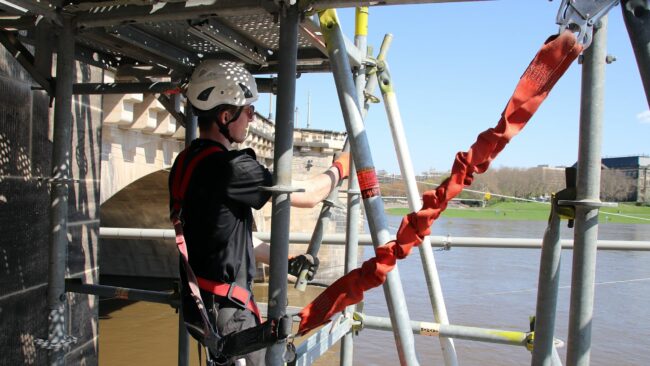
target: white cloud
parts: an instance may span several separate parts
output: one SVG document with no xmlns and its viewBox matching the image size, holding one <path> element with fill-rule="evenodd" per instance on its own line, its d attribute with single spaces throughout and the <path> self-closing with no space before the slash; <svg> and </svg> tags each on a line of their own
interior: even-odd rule
<svg viewBox="0 0 650 366">
<path fill-rule="evenodd" d="M 646 110 L 646 111 L 640 113 L 636 116 L 639 122 L 642 123 L 646 124 L 650 124 L 650 110 Z"/>
</svg>

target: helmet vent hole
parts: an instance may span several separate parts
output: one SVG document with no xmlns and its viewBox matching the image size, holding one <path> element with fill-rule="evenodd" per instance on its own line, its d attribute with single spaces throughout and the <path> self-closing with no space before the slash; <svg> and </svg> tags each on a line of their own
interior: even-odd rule
<svg viewBox="0 0 650 366">
<path fill-rule="evenodd" d="M 214 89 L 214 87 L 209 87 L 201 92 L 197 97 L 198 100 L 202 101 L 206 101 L 208 100 L 211 93 Z M 222 92 L 223 94 L 223 91 Z"/>
<path fill-rule="evenodd" d="M 239 83 L 238 85 L 242 90 L 244 94 L 245 98 L 251 98 L 253 97 L 253 93 L 251 91 L 244 83 Z"/>
</svg>

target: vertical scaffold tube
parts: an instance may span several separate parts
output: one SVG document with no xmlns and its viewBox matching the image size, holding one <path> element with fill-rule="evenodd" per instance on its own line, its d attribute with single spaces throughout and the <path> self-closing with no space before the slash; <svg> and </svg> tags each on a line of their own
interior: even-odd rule
<svg viewBox="0 0 650 366">
<path fill-rule="evenodd" d="M 197 131 L 198 119 L 194 112 L 193 107 L 187 102 L 185 109 L 185 147 L 189 147 L 192 141 L 197 138 Z"/>
<path fill-rule="evenodd" d="M 348 184 L 347 209 L 346 234 L 345 266 L 344 270 L 346 274 L 358 267 L 358 243 L 359 235 L 358 231 L 359 225 L 359 220 L 361 213 L 359 187 L 358 179 L 356 177 L 356 170 L 352 161 L 350 161 L 350 174 Z M 348 332 L 343 338 L 341 342 L 340 361 L 341 366 L 353 366 L 353 336 L 352 332 Z M 345 313 L 346 317 L 352 318 L 356 305 L 351 305 L 346 308 Z"/>
<path fill-rule="evenodd" d="M 532 356 L 532 366 L 549 366 L 554 365 L 553 361 L 554 341 L 554 334 L 559 283 L 561 251 L 560 234 L 560 226 L 561 222 L 557 210 L 557 199 L 554 196 L 551 211 L 547 227 L 543 238 L 538 283 L 537 304 L 536 309 L 534 346 Z"/>
<path fill-rule="evenodd" d="M 69 185 L 71 178 L 71 149 L 73 121 L 72 116 L 72 87 L 74 80 L 74 32 L 73 19 L 63 15 L 57 46 L 56 82 L 53 137 L 51 199 L 50 216 L 51 222 L 49 264 L 48 305 L 49 314 L 48 323 L 48 341 L 52 344 L 65 344 L 67 336 L 66 296 L 65 291 L 65 277 L 67 264 L 68 230 L 68 203 Z M 49 354 L 49 365 L 61 365 L 65 364 L 66 347 L 59 347 L 51 350 Z"/>
<path fill-rule="evenodd" d="M 292 181 L 291 168 L 293 153 L 293 137 L 296 82 L 299 12 L 298 7 L 294 5 L 280 9 L 280 34 L 279 47 L 282 51 L 279 57 L 278 88 L 278 95 L 276 102 L 275 148 L 274 153 L 274 184 L 280 186 L 290 186 Z M 268 318 L 278 318 L 286 314 L 287 298 L 287 282 L 288 252 L 290 221 L 290 200 L 289 193 L 274 193 L 273 199 L 272 216 L 269 289 L 268 298 Z M 283 356 L 285 349 L 285 342 L 280 342 L 267 349 L 266 364 L 270 366 L 279 366 L 284 364 Z"/>
<path fill-rule="evenodd" d="M 351 158 L 350 163 L 350 173 L 348 181 L 346 236 L 345 267 L 344 269 L 346 274 L 358 267 L 358 233 L 360 210 L 360 198 L 359 185 L 353 160 Z M 355 11 L 355 44 L 365 59 L 367 55 L 368 7 L 357 7 Z M 341 342 L 340 361 L 341 366 L 353 366 L 353 335 L 350 331 L 343 338 Z M 358 106 L 365 106 L 364 90 L 366 85 L 366 76 L 365 67 L 363 64 L 355 70 L 355 84 L 357 92 L 358 101 L 357 102 Z M 353 305 L 346 308 L 345 313 L 347 317 L 352 318 L 355 306 Z"/>
<path fill-rule="evenodd" d="M 185 366 L 189 365 L 189 345 L 190 341 L 189 338 L 189 334 L 186 329 L 182 312 L 182 310 L 179 306 L 178 311 L 178 316 L 179 322 L 178 327 L 178 366 Z"/>
<path fill-rule="evenodd" d="M 384 210 L 367 137 L 358 105 L 357 93 L 353 80 L 344 40 L 335 10 L 327 10 L 319 13 L 322 32 L 326 41 L 329 56 L 344 119 L 349 136 L 353 158 L 356 167 L 359 180 L 361 193 L 374 247 L 385 244 L 391 240 L 386 220 Z M 399 276 L 398 267 L 388 273 L 386 281 L 383 286 L 390 316 L 394 325 L 393 331 L 401 365 L 418 365 L 415 352 L 413 335 L 410 329 L 410 322 L 405 298 Z"/>
<path fill-rule="evenodd" d="M 189 365 L 189 344 L 190 346 L 189 334 L 186 328 L 182 310 L 179 306 L 178 311 L 179 326 L 178 331 L 178 366 L 185 366 Z M 184 118 L 185 130 L 185 148 L 189 147 L 192 141 L 196 139 L 197 123 L 198 125 L 197 117 L 194 113 L 192 106 L 186 101 Z M 179 94 L 175 94 L 172 97 L 175 112 L 180 112 L 181 98 Z"/>
<path fill-rule="evenodd" d="M 650 107 L 650 9 L 647 0 L 622 0 L 622 6 L 623 16 L 635 55 L 643 84 L 648 104 Z"/>
<path fill-rule="evenodd" d="M 405 180 L 406 184 L 409 208 L 413 213 L 421 210 L 421 196 L 417 187 L 413 166 L 405 135 L 396 95 L 387 69 L 379 75 L 379 85 L 382 92 L 385 107 L 402 176 Z M 419 246 L 420 254 L 426 280 L 434 317 L 439 324 L 449 324 L 445 303 L 430 240 L 427 235 Z M 458 362 L 454 344 L 451 338 L 438 337 L 446 366 L 457 366 Z M 388 33 L 384 39 L 378 60 L 387 68 L 388 66 L 384 58 L 386 50 L 393 36 Z"/>
<path fill-rule="evenodd" d="M 577 185 L 576 195 L 577 201 L 599 202 L 600 189 L 601 153 L 606 55 L 607 35 L 607 16 L 600 20 L 600 26 L 595 31 L 592 45 L 585 52 L 582 73 L 582 87 L 580 121 L 580 137 L 577 168 Z M 567 366 L 587 366 L 590 362 L 591 338 L 594 296 L 598 225 L 598 206 L 576 205 L 573 261 L 567 354 Z"/>
</svg>

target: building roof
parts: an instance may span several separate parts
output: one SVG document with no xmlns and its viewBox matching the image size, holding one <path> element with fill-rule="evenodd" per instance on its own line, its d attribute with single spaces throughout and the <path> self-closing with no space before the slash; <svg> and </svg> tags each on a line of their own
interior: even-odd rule
<svg viewBox="0 0 650 366">
<path fill-rule="evenodd" d="M 646 156 L 625 156 L 621 157 L 610 157 L 602 159 L 602 164 L 608 168 L 616 169 L 631 168 L 635 168 L 646 167 L 650 166 L 650 157 Z"/>
</svg>

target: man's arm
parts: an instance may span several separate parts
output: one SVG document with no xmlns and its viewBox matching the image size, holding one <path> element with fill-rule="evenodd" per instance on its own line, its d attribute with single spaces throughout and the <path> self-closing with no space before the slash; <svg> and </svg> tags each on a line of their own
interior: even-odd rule
<svg viewBox="0 0 650 366">
<path fill-rule="evenodd" d="M 337 158 L 332 166 L 324 172 L 304 181 L 294 181 L 293 185 L 299 188 L 303 188 L 304 192 L 291 193 L 291 206 L 301 208 L 311 208 L 323 201 L 336 186 L 339 180 L 347 178 L 349 171 L 349 153 L 345 152 Z"/>
</svg>

